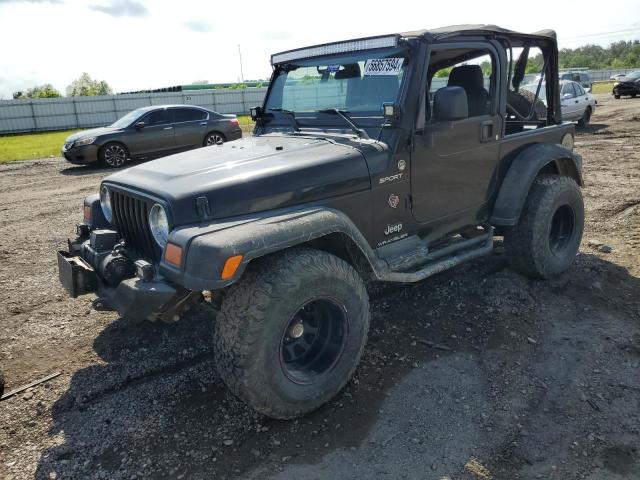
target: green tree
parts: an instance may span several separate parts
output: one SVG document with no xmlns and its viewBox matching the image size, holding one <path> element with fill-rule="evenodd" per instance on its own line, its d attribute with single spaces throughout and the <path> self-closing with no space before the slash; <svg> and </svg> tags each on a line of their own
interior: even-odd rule
<svg viewBox="0 0 640 480">
<path fill-rule="evenodd" d="M 50 98 L 61 97 L 60 92 L 55 89 L 51 84 L 44 84 L 42 85 L 33 87 L 24 91 L 18 91 L 13 93 L 13 98 L 16 99 L 39 98 Z"/>
<path fill-rule="evenodd" d="M 68 96 L 86 96 L 109 95 L 113 94 L 113 91 L 106 81 L 100 81 L 93 79 L 85 71 L 79 78 L 75 80 L 67 87 L 66 92 Z"/>
</svg>

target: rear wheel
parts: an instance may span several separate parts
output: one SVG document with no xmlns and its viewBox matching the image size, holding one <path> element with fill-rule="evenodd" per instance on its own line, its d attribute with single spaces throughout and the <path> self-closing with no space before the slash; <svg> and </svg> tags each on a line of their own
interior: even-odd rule
<svg viewBox="0 0 640 480">
<path fill-rule="evenodd" d="M 532 185 L 517 225 L 507 231 L 504 238 L 506 250 L 512 268 L 522 274 L 535 278 L 547 278 L 565 271 L 573 263 L 581 241 L 584 224 L 584 207 L 582 195 L 579 187 L 573 179 L 563 176 L 545 175 L 537 178 Z"/>
<path fill-rule="evenodd" d="M 357 366 L 366 342 L 370 316 L 367 292 L 359 275 L 348 263 L 328 253 L 306 248 L 297 248 L 258 261 L 249 267 L 240 281 L 230 287 L 215 324 L 214 349 L 218 371 L 230 389 L 260 413 L 276 418 L 285 419 L 297 417 L 316 409 L 336 395 L 344 386 Z"/>
<path fill-rule="evenodd" d="M 203 146 L 209 146 L 224 143 L 226 139 L 225 139 L 224 135 L 218 132 L 210 132 L 210 133 L 206 135 L 205 140 L 204 138 Z"/>
<path fill-rule="evenodd" d="M 591 118 L 592 112 L 592 111 L 591 107 L 587 107 L 582 117 L 578 122 L 578 125 L 583 126 L 585 126 L 589 124 Z"/>
<path fill-rule="evenodd" d="M 129 152 L 123 144 L 116 142 L 109 142 L 101 148 L 98 155 L 101 163 L 110 168 L 120 168 L 125 164 L 129 156 Z"/>
</svg>

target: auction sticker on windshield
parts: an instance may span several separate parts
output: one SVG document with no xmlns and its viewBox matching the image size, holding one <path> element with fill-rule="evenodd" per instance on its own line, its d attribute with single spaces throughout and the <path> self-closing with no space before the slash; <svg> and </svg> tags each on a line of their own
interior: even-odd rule
<svg viewBox="0 0 640 480">
<path fill-rule="evenodd" d="M 364 73 L 365 76 L 376 75 L 398 75 L 400 72 L 403 64 L 404 58 L 383 58 L 379 59 L 368 59 L 365 64 Z"/>
</svg>

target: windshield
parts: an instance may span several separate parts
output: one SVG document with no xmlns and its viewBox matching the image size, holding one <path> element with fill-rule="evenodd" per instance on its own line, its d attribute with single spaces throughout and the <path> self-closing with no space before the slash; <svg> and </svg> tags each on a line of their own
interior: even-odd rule
<svg viewBox="0 0 640 480">
<path fill-rule="evenodd" d="M 141 109 L 137 109 L 130 112 L 124 116 L 119 119 L 111 125 L 111 127 L 118 128 L 125 128 L 131 125 L 135 120 L 139 118 L 142 113 L 143 113 Z"/>
<path fill-rule="evenodd" d="M 266 109 L 287 110 L 294 112 L 317 112 L 330 109 L 338 109 L 371 117 L 383 117 L 383 104 L 396 102 L 409 60 L 405 51 L 400 49 L 385 49 L 339 55 L 317 59 L 303 60 L 277 66 L 277 74 L 266 102 Z"/>
<path fill-rule="evenodd" d="M 634 79 L 640 78 L 640 71 L 634 71 L 636 72 L 632 72 L 624 76 L 627 78 Z"/>
</svg>

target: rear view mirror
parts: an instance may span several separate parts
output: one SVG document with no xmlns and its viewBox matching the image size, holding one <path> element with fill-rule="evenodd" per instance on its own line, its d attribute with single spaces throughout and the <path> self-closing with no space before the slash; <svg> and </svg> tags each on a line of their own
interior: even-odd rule
<svg viewBox="0 0 640 480">
<path fill-rule="evenodd" d="M 434 96 L 433 109 L 433 114 L 435 121 L 451 121 L 460 120 L 468 118 L 468 102 L 466 93 L 463 87 L 453 86 L 451 87 L 445 87 L 437 90 Z"/>
<path fill-rule="evenodd" d="M 135 124 L 135 128 L 138 130 L 140 130 L 144 128 L 146 124 L 145 123 L 144 121 L 140 121 Z"/>
<path fill-rule="evenodd" d="M 574 96 L 570 93 L 565 93 L 562 98 L 565 100 L 566 100 L 574 98 Z"/>
</svg>

